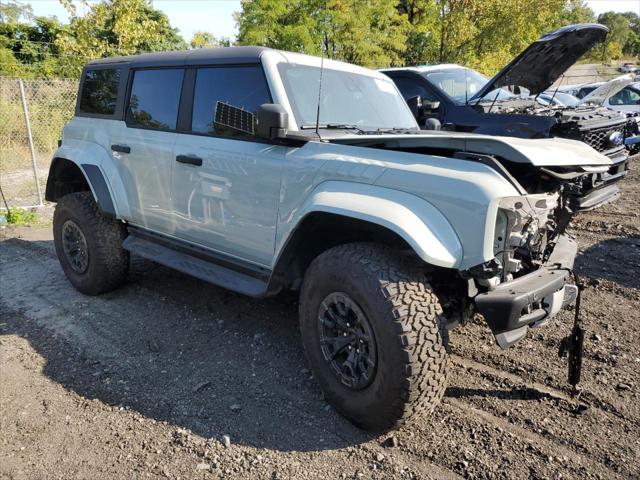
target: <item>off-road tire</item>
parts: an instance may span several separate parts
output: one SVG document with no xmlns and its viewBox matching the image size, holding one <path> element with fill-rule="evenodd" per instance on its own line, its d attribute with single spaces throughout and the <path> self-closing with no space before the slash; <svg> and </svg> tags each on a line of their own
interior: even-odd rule
<svg viewBox="0 0 640 480">
<path fill-rule="evenodd" d="M 328 402 L 339 412 L 359 427 L 367 430 L 380 431 L 394 428 L 408 421 L 429 415 L 441 400 L 446 387 L 449 362 L 446 323 L 440 304 L 417 257 L 404 255 L 384 245 L 365 243 L 353 243 L 335 247 L 319 255 L 307 269 L 301 290 L 299 307 L 302 339 L 309 364 Z M 318 326 L 321 303 L 333 292 L 347 293 L 365 314 L 373 330 L 377 348 L 377 363 L 374 378 L 364 389 L 354 390 L 344 385 L 332 370 L 322 353 Z"/>
<path fill-rule="evenodd" d="M 129 263 L 129 253 L 122 248 L 122 243 L 128 233 L 122 223 L 101 213 L 95 201 L 91 192 L 77 192 L 66 195 L 60 199 L 56 206 L 53 219 L 53 229 L 55 249 L 64 273 L 75 288 L 86 295 L 96 295 L 113 290 L 125 282 Z M 63 227 L 67 221 L 71 221 L 80 229 L 86 240 L 88 263 L 86 271 L 82 272 L 75 271 L 63 249 Z"/>
</svg>

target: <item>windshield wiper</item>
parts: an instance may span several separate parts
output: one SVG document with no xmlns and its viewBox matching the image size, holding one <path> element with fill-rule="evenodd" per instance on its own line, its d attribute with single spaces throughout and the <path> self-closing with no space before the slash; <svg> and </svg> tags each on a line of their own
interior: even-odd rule
<svg viewBox="0 0 640 480">
<path fill-rule="evenodd" d="M 320 129 L 336 129 L 355 130 L 362 134 L 363 130 L 357 126 L 353 124 L 333 123 L 329 123 L 327 124 L 320 124 L 316 126 L 315 124 L 307 124 L 300 127 L 301 130 L 312 129 L 316 129 L 316 127 Z"/>
</svg>

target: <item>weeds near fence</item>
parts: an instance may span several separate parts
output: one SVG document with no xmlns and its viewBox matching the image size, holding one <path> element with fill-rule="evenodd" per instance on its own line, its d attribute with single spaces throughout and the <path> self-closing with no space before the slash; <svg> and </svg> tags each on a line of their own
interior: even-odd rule
<svg viewBox="0 0 640 480">
<path fill-rule="evenodd" d="M 10 206 L 29 206 L 38 204 L 37 190 L 28 139 L 25 115 L 20 90 L 20 79 L 0 76 L 0 184 Z M 27 103 L 39 184 L 43 191 L 52 155 L 62 134 L 63 125 L 73 116 L 75 106 L 78 82 L 72 79 L 24 79 L 23 83 L 26 103 Z"/>
<path fill-rule="evenodd" d="M 6 220 L 8 224 L 19 225 L 31 225 L 36 224 L 41 222 L 39 215 L 35 212 L 30 210 L 18 208 L 15 208 L 6 213 Z"/>
</svg>

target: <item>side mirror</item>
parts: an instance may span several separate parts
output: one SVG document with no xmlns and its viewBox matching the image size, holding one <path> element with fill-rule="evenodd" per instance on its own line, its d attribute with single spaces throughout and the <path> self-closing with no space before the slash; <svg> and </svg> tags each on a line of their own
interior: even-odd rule
<svg viewBox="0 0 640 480">
<path fill-rule="evenodd" d="M 442 126 L 441 122 L 437 119 L 433 118 L 429 118 L 425 120 L 424 129 L 425 130 L 441 130 Z"/>
<path fill-rule="evenodd" d="M 284 138 L 287 134 L 288 122 L 288 114 L 284 107 L 278 104 L 262 104 L 257 113 L 257 135 L 258 137 L 272 140 Z"/>
<path fill-rule="evenodd" d="M 428 102 L 423 102 L 423 110 L 426 112 L 432 112 L 437 111 L 440 107 L 440 102 L 438 101 L 426 101 Z"/>
<path fill-rule="evenodd" d="M 413 115 L 417 120 L 422 114 L 423 104 L 421 95 L 417 95 L 407 99 L 406 101 Z"/>
</svg>

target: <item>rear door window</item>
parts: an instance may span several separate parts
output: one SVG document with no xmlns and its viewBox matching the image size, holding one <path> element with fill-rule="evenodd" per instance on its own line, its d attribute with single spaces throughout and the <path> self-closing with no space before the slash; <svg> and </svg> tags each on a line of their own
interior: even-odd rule
<svg viewBox="0 0 640 480">
<path fill-rule="evenodd" d="M 156 69 L 152 70 L 135 70 L 126 118 L 129 125 L 162 130 L 175 130 L 177 119 L 184 73 L 184 69 Z"/>
<path fill-rule="evenodd" d="M 260 65 L 243 66 L 199 68 L 196 75 L 191 130 L 195 132 L 226 136 L 241 137 L 251 136 L 248 131 L 243 131 L 235 129 L 216 121 L 216 110 L 224 108 L 227 104 L 255 115 L 261 105 L 272 101 L 264 73 Z M 218 115 L 218 120 L 222 116 Z"/>
<path fill-rule="evenodd" d="M 81 112 L 89 114 L 108 115 L 113 115 L 116 109 L 118 93 L 118 88 L 120 81 L 120 69 L 94 69 L 92 70 L 86 70 L 84 75 L 79 108 Z"/>
<path fill-rule="evenodd" d="M 626 87 L 611 97 L 609 103 L 612 105 L 640 105 L 640 91 L 633 89 L 629 87 Z"/>
</svg>

